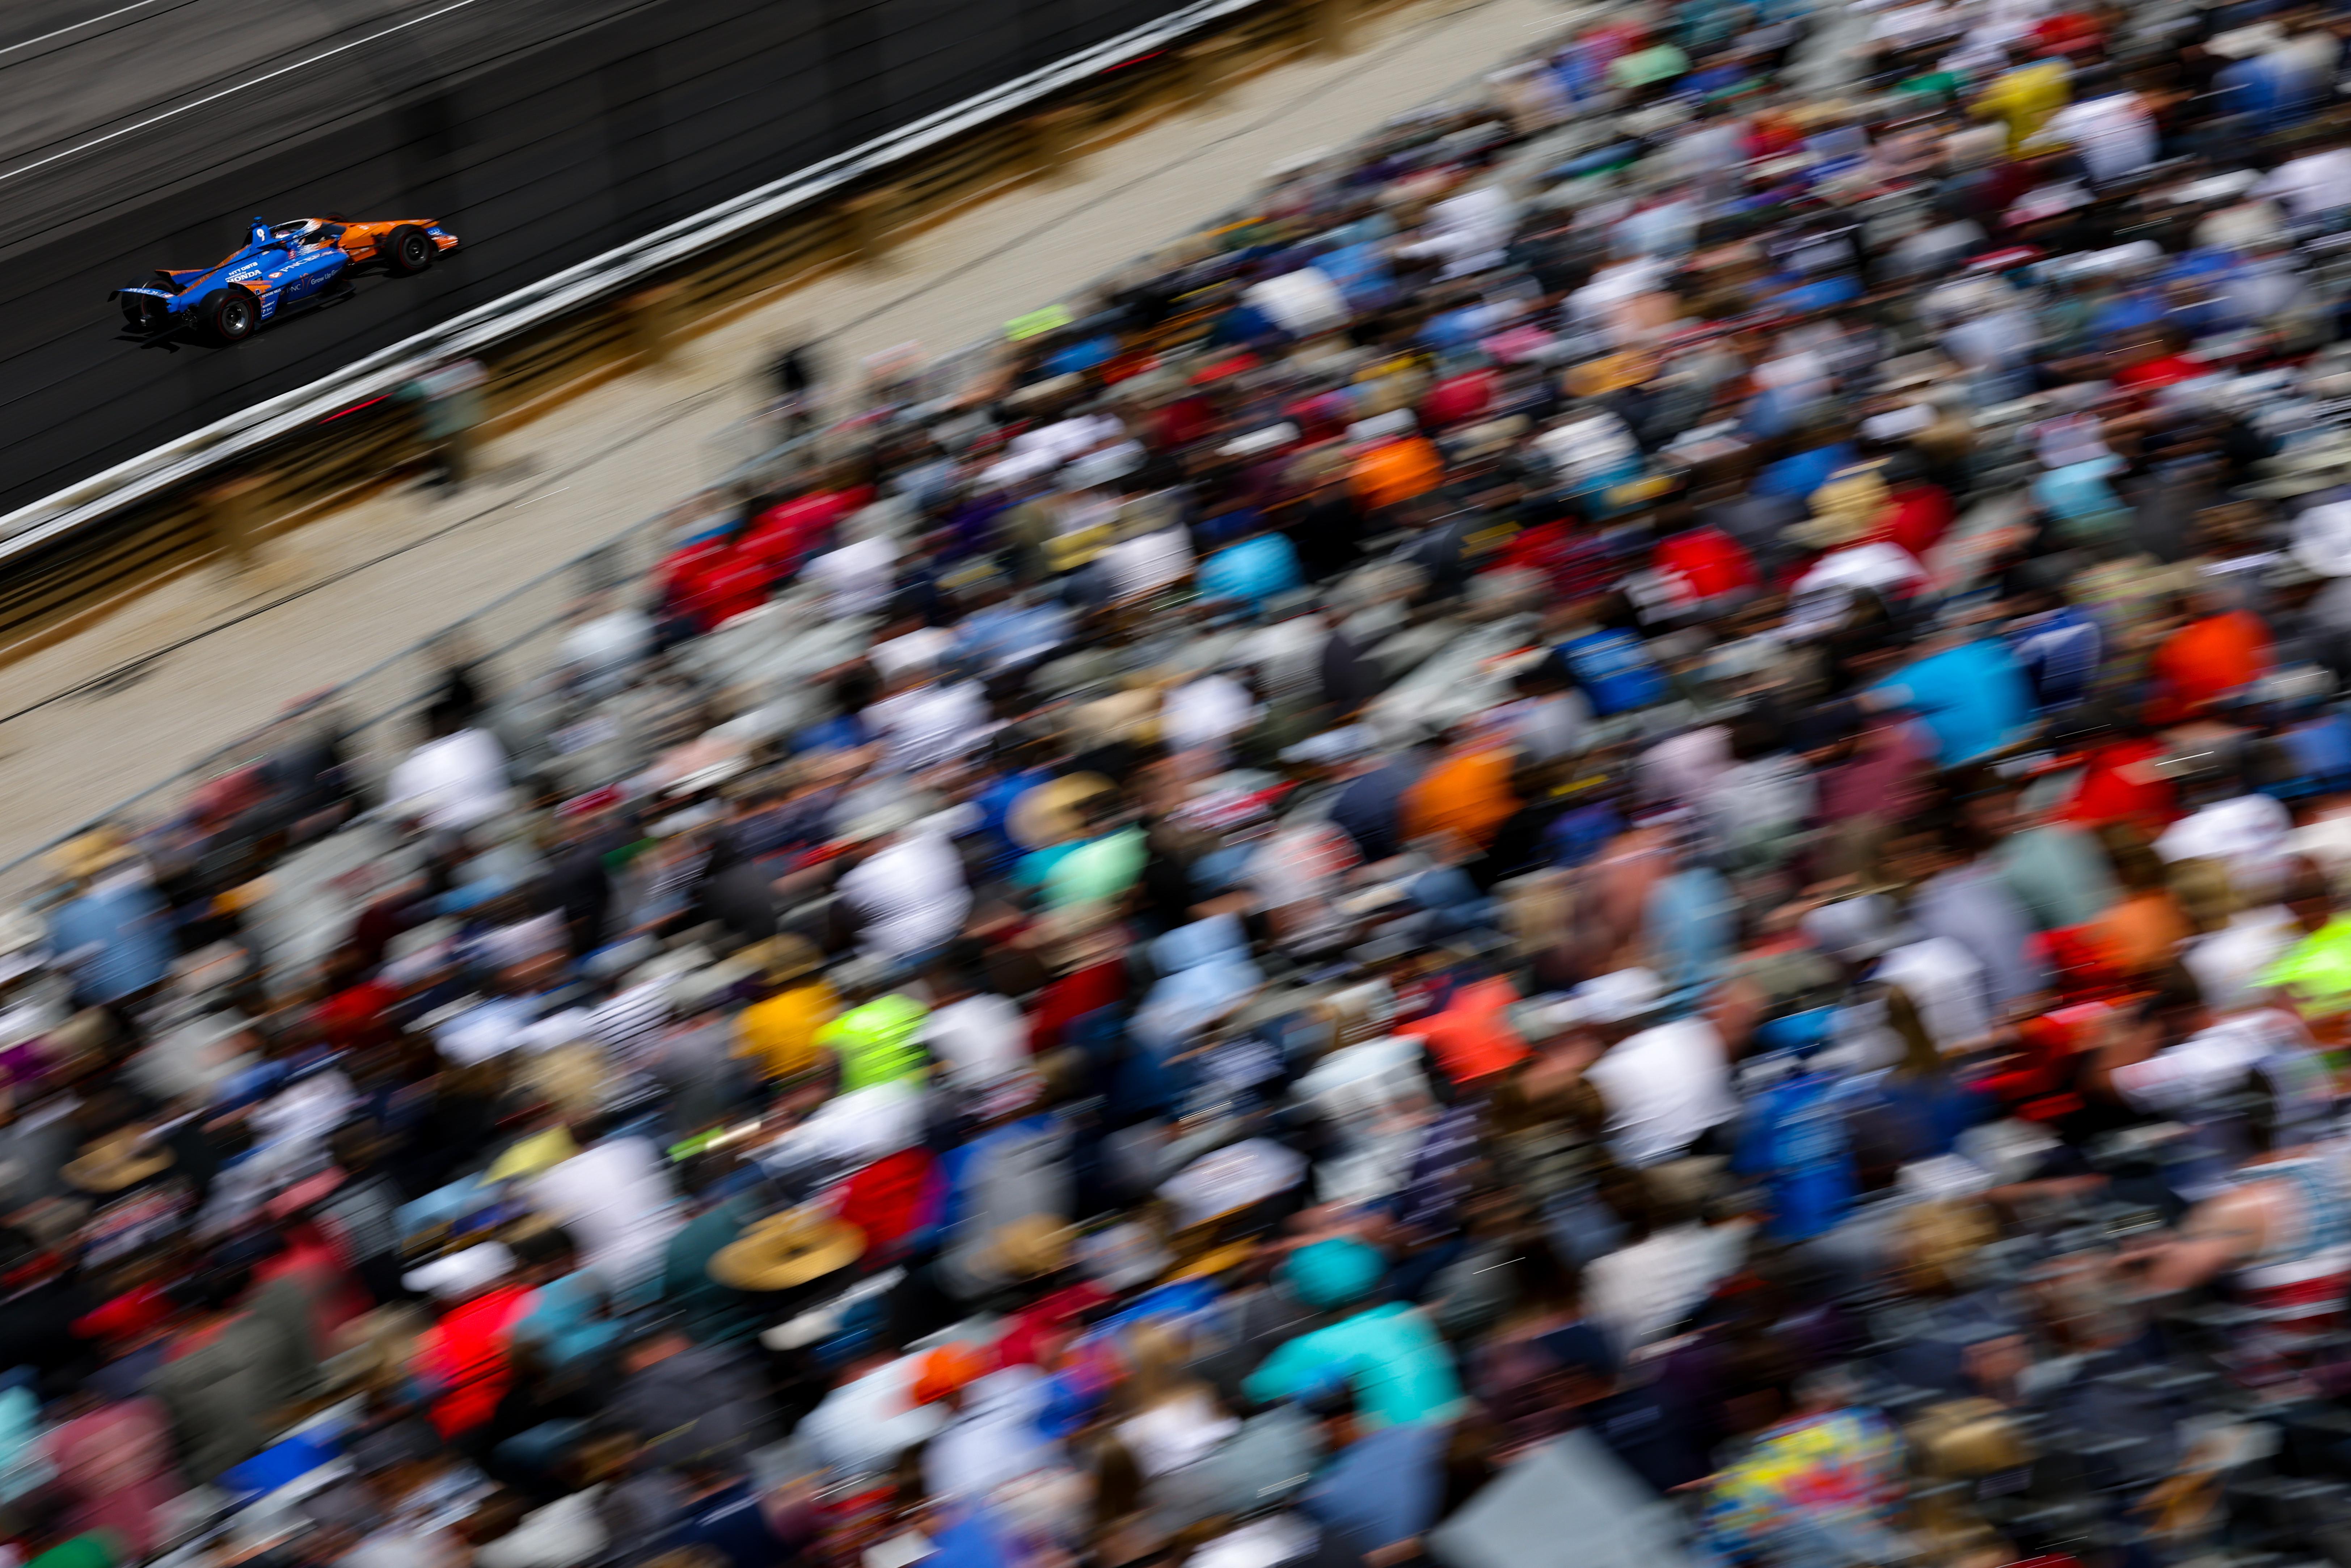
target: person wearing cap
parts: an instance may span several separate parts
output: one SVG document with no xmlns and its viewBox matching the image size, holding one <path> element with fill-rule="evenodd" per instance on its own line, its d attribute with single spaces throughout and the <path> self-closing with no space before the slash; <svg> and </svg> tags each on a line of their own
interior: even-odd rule
<svg viewBox="0 0 2351 1568">
<path fill-rule="evenodd" d="M 953 1343 L 930 1353 L 917 1375 L 914 1396 L 920 1403 L 944 1405 L 947 1420 L 928 1443 L 924 1458 L 924 1481 L 930 1495 L 950 1504 L 978 1503 L 1012 1483 L 1063 1462 L 1060 1443 L 1045 1436 L 1040 1424 L 1047 1412 L 1048 1380 L 1034 1365 L 990 1366 L 987 1356 L 967 1346 Z"/>
<path fill-rule="evenodd" d="M 457 1445 L 486 1427 L 510 1383 L 509 1343 L 513 1326 L 533 1308 L 534 1291 L 517 1278 L 514 1255 L 500 1242 L 486 1241 L 450 1254 L 411 1271 L 402 1281 L 409 1290 L 430 1297 L 437 1317 L 434 1328 L 417 1341 L 413 1372 L 431 1393 L 430 1414 L 443 1440 Z"/>
<path fill-rule="evenodd" d="M 917 1396 L 937 1392 L 937 1374 L 925 1381 L 937 1351 L 905 1354 L 888 1340 L 885 1334 L 859 1351 L 840 1368 L 827 1395 L 802 1420 L 795 1435 L 809 1445 L 812 1457 L 841 1479 L 886 1477 L 906 1450 L 925 1443 L 945 1426 L 949 1413 L 933 1399 Z"/>
</svg>

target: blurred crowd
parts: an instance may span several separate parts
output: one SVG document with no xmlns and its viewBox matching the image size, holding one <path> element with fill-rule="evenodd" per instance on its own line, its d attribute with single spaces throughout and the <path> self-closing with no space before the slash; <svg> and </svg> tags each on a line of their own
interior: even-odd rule
<svg viewBox="0 0 2351 1568">
<path fill-rule="evenodd" d="M 0 941 L 0 1522 L 17 1562 L 410 1568 L 1887 1568 L 2351 1562 L 2351 1172 L 2337 1100 L 2351 994 L 2351 361 L 2337 345 L 2351 248 L 2339 12 L 2270 0 L 1932 0 L 1806 9 L 1781 0 L 1687 0 L 1594 12 L 1455 99 L 1279 171 L 1245 208 L 1070 303 L 1029 314 L 946 396 L 902 361 L 829 371 L 820 340 L 780 356 L 772 482 L 682 507 L 658 572 L 580 603 L 552 667 L 518 680 L 455 659 L 397 767 L 368 778 L 330 721 L 298 719 L 161 823 L 85 833 Z"/>
</svg>

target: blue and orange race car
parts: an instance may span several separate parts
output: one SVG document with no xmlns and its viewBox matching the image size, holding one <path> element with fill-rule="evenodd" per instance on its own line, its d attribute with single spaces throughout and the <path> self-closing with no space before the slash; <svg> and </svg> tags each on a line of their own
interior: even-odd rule
<svg viewBox="0 0 2351 1568">
<path fill-rule="evenodd" d="M 378 264 L 394 274 L 412 275 L 426 271 L 437 256 L 458 246 L 458 239 L 429 218 L 358 222 L 331 215 L 276 224 L 254 218 L 246 245 L 225 260 L 209 267 L 156 271 L 150 279 L 114 290 L 130 330 L 143 338 L 165 337 L 185 329 L 219 344 L 234 343 L 250 336 L 262 323 L 347 291 L 353 271 Z"/>
</svg>

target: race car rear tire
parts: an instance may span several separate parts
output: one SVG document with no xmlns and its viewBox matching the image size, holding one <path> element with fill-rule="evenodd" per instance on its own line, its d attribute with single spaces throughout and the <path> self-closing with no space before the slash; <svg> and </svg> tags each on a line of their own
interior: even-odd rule
<svg viewBox="0 0 2351 1568">
<path fill-rule="evenodd" d="M 392 271 L 403 275 L 416 275 L 430 267 L 437 253 L 432 238 L 420 228 L 412 225 L 402 225 L 393 229 L 382 243 L 381 252 Z"/>
<path fill-rule="evenodd" d="M 250 293 L 240 287 L 225 287 L 213 292 L 199 302 L 195 313 L 202 330 L 211 340 L 224 344 L 235 343 L 251 336 L 260 323 L 259 303 Z"/>
<path fill-rule="evenodd" d="M 149 294 L 125 292 L 119 297 L 126 325 L 131 330 L 143 333 L 159 331 L 170 324 L 170 315 L 165 302 Z M 131 287 L 144 287 L 153 285 L 142 283 Z"/>
</svg>

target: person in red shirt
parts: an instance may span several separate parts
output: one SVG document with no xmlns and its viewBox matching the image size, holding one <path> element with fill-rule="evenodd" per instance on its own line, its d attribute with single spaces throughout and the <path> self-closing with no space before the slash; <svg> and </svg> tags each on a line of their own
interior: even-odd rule
<svg viewBox="0 0 2351 1568">
<path fill-rule="evenodd" d="M 348 944 L 330 956 L 325 967 L 325 996 L 313 1009 L 312 1022 L 322 1040 L 339 1051 L 364 1051 L 391 1043 L 398 1032 L 389 1012 L 401 995 L 397 988 L 379 977 L 369 976 L 363 953 Z"/>
<path fill-rule="evenodd" d="M 695 580 L 681 609 L 692 619 L 698 631 L 706 632 L 766 602 L 776 580 L 774 573 L 757 555 L 734 549 L 707 567 Z"/>
<path fill-rule="evenodd" d="M 2072 795 L 2058 814 L 2065 821 L 2089 830 L 2120 822 L 2130 824 L 2153 838 L 2179 816 L 2176 787 L 2156 766 L 2168 751 L 2164 742 L 2149 734 L 2133 716 L 2126 716 L 2112 728 L 2095 737 L 2085 749 L 2082 772 Z"/>
<path fill-rule="evenodd" d="M 1422 1036 L 1432 1057 L 1449 1081 L 1463 1086 L 1492 1078 L 1532 1053 L 1508 1019 L 1507 1009 L 1521 998 L 1508 978 L 1496 977 L 1470 982 L 1457 988 L 1445 1009 L 1416 1021 L 1409 1031 Z"/>
<path fill-rule="evenodd" d="M 1422 399 L 1418 413 L 1423 428 L 1440 432 L 1483 418 L 1490 407 L 1497 380 L 1491 369 L 1479 368 L 1453 374 L 1437 382 Z"/>
<path fill-rule="evenodd" d="M 758 560 L 778 580 L 790 577 L 843 518 L 870 503 L 873 493 L 869 486 L 845 489 L 814 489 L 782 501 L 758 513 L 737 548 L 737 553 Z"/>
<path fill-rule="evenodd" d="M 1672 536 L 1657 544 L 1654 554 L 1657 569 L 1678 582 L 1683 603 L 1698 605 L 1735 591 L 1753 587 L 1760 579 L 1753 561 L 1736 541 L 1719 528 L 1701 526 Z"/>
<path fill-rule="evenodd" d="M 1949 494 L 1939 486 L 1916 476 L 1897 478 L 1899 461 L 1888 467 L 1889 505 L 1880 527 L 1886 539 L 1920 560 L 1948 533 L 1956 513 Z"/>
<path fill-rule="evenodd" d="M 2116 386 L 2137 392 L 2151 392 L 2207 373 L 2206 368 L 2184 357 L 2185 337 L 2174 328 L 2158 327 L 2125 353 L 2131 361 L 2113 375 Z"/>
<path fill-rule="evenodd" d="M 413 1369 L 434 1394 L 429 1415 L 444 1439 L 455 1442 L 487 1424 L 512 1381 L 511 1338 L 512 1326 L 534 1308 L 537 1292 L 517 1281 L 513 1255 L 501 1243 L 488 1242 L 449 1255 L 410 1273 L 403 1281 L 410 1289 L 429 1291 L 440 1311 L 439 1322 L 417 1341 Z"/>
</svg>

